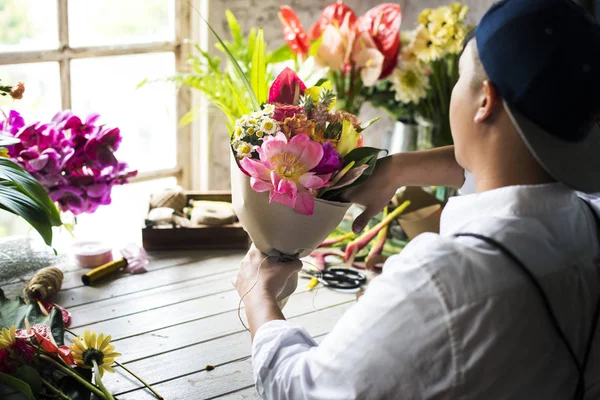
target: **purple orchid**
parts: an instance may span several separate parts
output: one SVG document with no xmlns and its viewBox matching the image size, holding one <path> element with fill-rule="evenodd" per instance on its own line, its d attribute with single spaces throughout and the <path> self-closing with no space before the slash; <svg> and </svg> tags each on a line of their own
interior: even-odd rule
<svg viewBox="0 0 600 400">
<path fill-rule="evenodd" d="M 335 146 L 330 142 L 326 142 L 322 144 L 323 150 L 323 156 L 320 162 L 311 172 L 315 172 L 317 174 L 331 174 L 338 171 L 342 168 L 343 164 L 343 160 L 342 158 L 335 148 Z"/>
<path fill-rule="evenodd" d="M 114 153 L 119 147 L 122 139 L 119 128 L 110 128 L 97 124 L 99 114 L 90 114 L 84 121 L 70 111 L 64 111 L 56 114 L 50 123 L 46 124 L 37 123 L 25 126 L 23 118 L 15 111 L 11 111 L 6 121 L 0 122 L 0 129 L 4 132 L 20 139 L 20 143 L 9 147 L 9 156 L 35 177 L 47 190 L 51 198 L 65 211 L 69 210 L 76 215 L 83 213 L 93 213 L 99 206 L 111 204 L 111 189 L 116 185 L 126 184 L 130 178 L 136 175 L 137 171 L 129 169 L 126 163 L 118 161 Z"/>
</svg>

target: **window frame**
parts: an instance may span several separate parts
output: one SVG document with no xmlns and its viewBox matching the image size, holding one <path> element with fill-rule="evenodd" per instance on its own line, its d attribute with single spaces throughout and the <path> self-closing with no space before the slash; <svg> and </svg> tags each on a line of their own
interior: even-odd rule
<svg viewBox="0 0 600 400">
<path fill-rule="evenodd" d="M 70 47 L 69 32 L 68 0 L 55 0 L 58 11 L 58 47 L 54 49 L 11 52 L 0 53 L 0 65 L 35 63 L 46 62 L 55 62 L 59 63 L 60 77 L 61 107 L 64 110 L 72 108 L 71 90 L 71 61 L 77 59 L 168 52 L 173 52 L 175 56 L 175 67 L 176 73 L 189 72 L 187 61 L 190 50 L 190 45 L 186 39 L 198 39 L 202 37 L 200 30 L 192 29 L 193 25 L 198 25 L 192 11 L 206 8 L 206 0 L 175 0 L 175 33 L 174 40 L 168 41 L 75 47 Z M 178 184 L 184 187 L 192 189 L 202 186 L 200 182 L 201 178 L 198 174 L 193 174 L 196 169 L 193 155 L 200 146 L 199 140 L 195 140 L 192 131 L 199 127 L 200 123 L 189 124 L 185 126 L 180 126 L 179 121 L 192 107 L 195 99 L 190 90 L 184 87 L 177 92 L 176 101 L 176 126 L 172 127 L 176 130 L 177 150 L 177 165 L 173 168 L 141 172 L 129 181 L 134 183 L 169 177 L 176 177 Z"/>
</svg>

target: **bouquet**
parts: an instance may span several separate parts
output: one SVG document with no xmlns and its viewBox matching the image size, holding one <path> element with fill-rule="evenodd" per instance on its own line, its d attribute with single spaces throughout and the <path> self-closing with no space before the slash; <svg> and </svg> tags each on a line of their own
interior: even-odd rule
<svg viewBox="0 0 600 400">
<path fill-rule="evenodd" d="M 362 127 L 356 116 L 343 111 L 334 111 L 336 97 L 329 82 L 308 88 L 291 69 L 286 68 L 269 87 L 261 60 L 264 49 L 256 49 L 249 80 L 231 51 L 208 23 L 209 27 L 225 51 L 238 77 L 244 84 L 244 94 L 249 96 L 253 110 L 238 119 L 228 113 L 227 118 L 231 141 L 232 202 L 237 216 L 257 248 L 266 254 L 284 259 L 292 259 L 307 256 L 336 228 L 351 204 L 340 202 L 341 192 L 368 179 L 374 168 L 380 149 L 362 147 L 362 133 L 374 120 Z M 278 298 L 280 306 L 284 305 L 287 298 L 297 287 L 297 275 L 294 275 Z"/>
<path fill-rule="evenodd" d="M 398 63 L 391 76 L 371 94 L 375 105 L 383 107 L 399 119 L 403 117 L 409 120 L 414 119 L 421 124 L 433 128 L 435 133 L 431 139 L 433 147 L 452 144 L 449 116 L 449 107 L 452 90 L 458 79 L 458 61 L 463 48 L 463 42 L 471 27 L 466 25 L 465 21 L 469 10 L 467 6 L 455 2 L 448 6 L 444 6 L 433 9 L 423 9 L 418 18 L 418 26 L 414 31 L 402 32 L 402 48 Z"/>
<path fill-rule="evenodd" d="M 122 139 L 119 129 L 97 124 L 100 115 L 94 113 L 83 120 L 69 111 L 59 112 L 48 124 L 37 123 L 26 125 L 24 120 L 14 109 L 2 125 L 3 130 L 19 140 L 18 144 L 8 147 L 8 153 L 11 158 L 40 182 L 47 191 L 51 199 L 56 202 L 62 211 L 69 211 L 76 215 L 83 213 L 92 213 L 101 205 L 111 204 L 111 191 L 113 186 L 127 183 L 128 178 L 135 176 L 137 171 L 128 169 L 127 164 L 118 160 L 114 153 L 118 149 Z"/>
<path fill-rule="evenodd" d="M 311 28 L 307 34 L 295 12 L 289 7 L 283 5 L 280 9 L 280 18 L 282 22 L 284 38 L 294 53 L 302 59 L 314 56 L 318 64 L 329 69 L 329 77 L 340 96 L 337 107 L 353 114 L 357 114 L 365 100 L 363 88 L 372 86 L 392 73 L 396 65 L 400 46 L 399 34 L 401 22 L 401 10 L 398 4 L 384 3 L 375 7 L 359 18 L 352 9 L 342 1 L 338 0 L 324 9 L 319 19 Z"/>
</svg>

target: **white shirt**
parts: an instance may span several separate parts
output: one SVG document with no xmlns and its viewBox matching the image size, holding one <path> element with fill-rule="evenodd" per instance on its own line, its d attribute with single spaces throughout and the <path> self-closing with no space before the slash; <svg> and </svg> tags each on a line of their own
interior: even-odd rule
<svg viewBox="0 0 600 400">
<path fill-rule="evenodd" d="M 599 246 L 595 224 L 586 206 L 573 191 L 559 183 L 533 186 L 516 186 L 452 198 L 443 211 L 440 234 L 423 234 L 412 241 L 400 254 L 389 259 L 379 277 L 373 280 L 362 297 L 342 318 L 319 346 L 305 330 L 286 321 L 272 321 L 262 326 L 255 335 L 253 346 L 253 362 L 256 385 L 261 396 L 268 399 L 404 399 L 571 399 L 575 390 L 577 375 L 576 368 L 550 322 L 538 294 L 517 266 L 498 251 L 477 239 L 452 237 L 458 232 L 479 233 L 496 239 L 514 252 L 538 277 L 569 341 L 581 360 L 600 288 Z M 586 376 L 586 400 L 600 399 L 600 340 L 596 340 Z M 594 207 L 600 213 L 600 198 L 594 198 Z"/>
</svg>

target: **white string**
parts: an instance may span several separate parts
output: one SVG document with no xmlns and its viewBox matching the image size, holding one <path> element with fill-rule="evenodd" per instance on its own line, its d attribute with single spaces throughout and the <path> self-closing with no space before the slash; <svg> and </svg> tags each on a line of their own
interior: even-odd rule
<svg viewBox="0 0 600 400">
<path fill-rule="evenodd" d="M 260 271 L 264 262 L 268 260 L 269 256 L 265 256 L 262 260 L 257 271 L 256 279 L 252 286 L 251 287 L 240 299 L 238 306 L 238 318 L 245 329 L 249 332 L 250 332 L 249 328 L 246 326 L 241 316 L 241 307 L 244 299 L 255 287 L 258 284 Z"/>
</svg>

